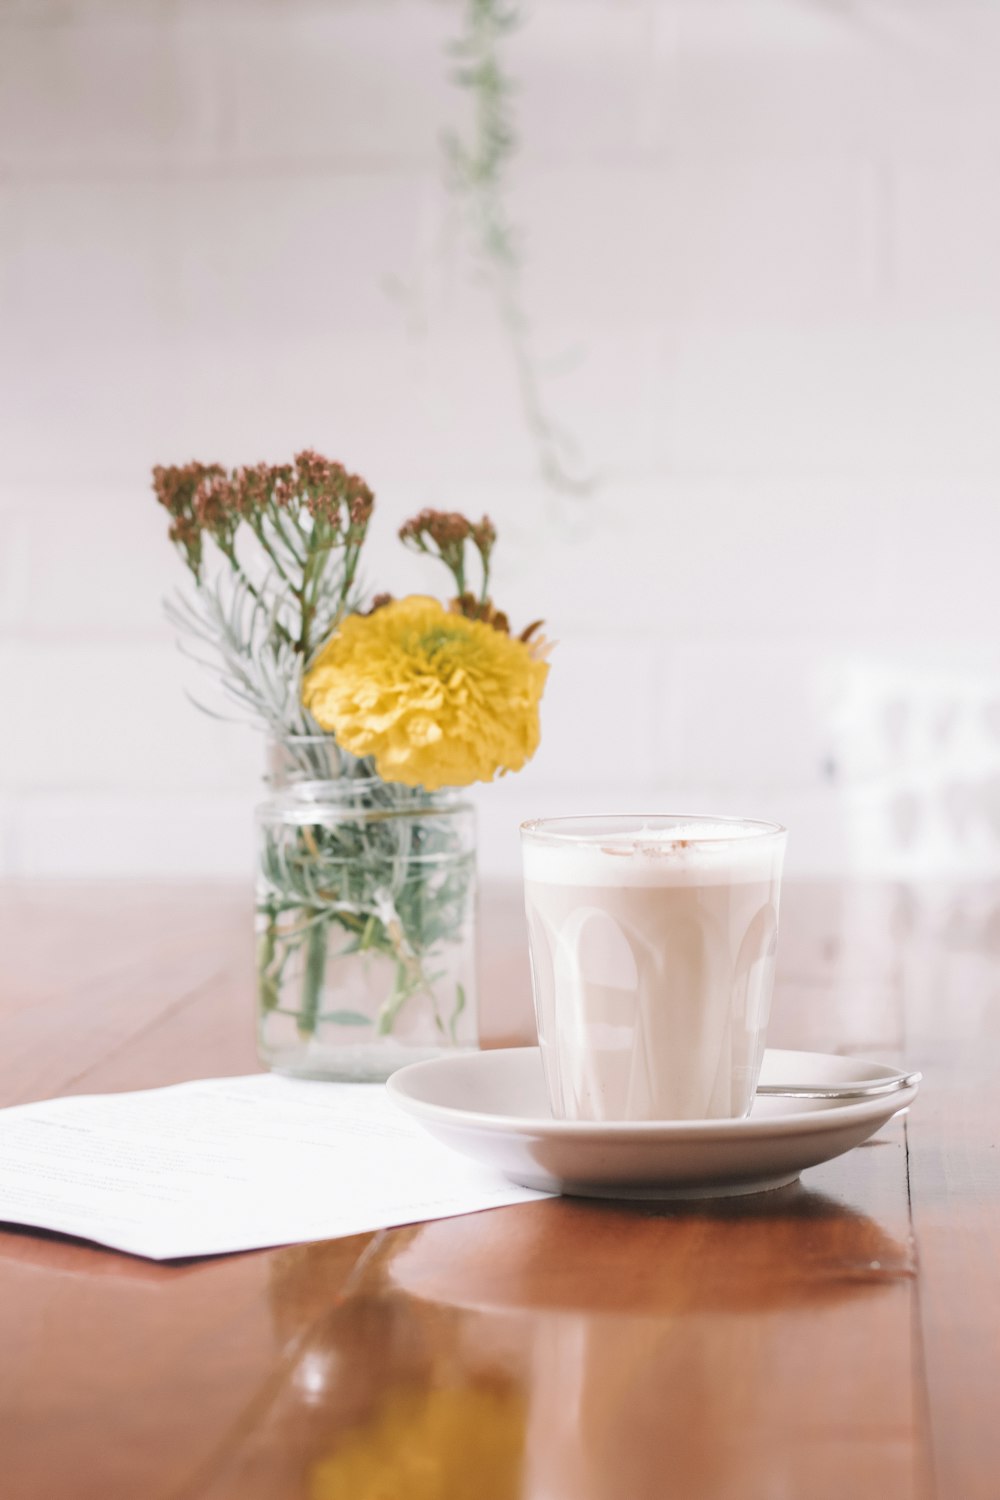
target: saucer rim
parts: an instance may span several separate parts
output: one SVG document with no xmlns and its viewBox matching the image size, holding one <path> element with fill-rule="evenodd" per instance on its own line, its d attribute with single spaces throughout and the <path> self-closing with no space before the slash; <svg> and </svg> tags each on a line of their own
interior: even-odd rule
<svg viewBox="0 0 1000 1500">
<path fill-rule="evenodd" d="M 497 1134 L 522 1133 L 559 1138 L 600 1137 L 634 1141 L 721 1139 L 734 1133 L 751 1138 L 801 1133 L 808 1129 L 823 1131 L 882 1117 L 885 1122 L 908 1108 L 918 1093 L 919 1084 L 866 1099 L 842 1102 L 835 1100 L 812 1101 L 814 1108 L 794 1110 L 755 1119 L 751 1116 L 720 1119 L 616 1121 L 610 1120 L 571 1120 L 540 1116 L 507 1115 L 467 1109 L 417 1098 L 405 1090 L 405 1081 L 420 1073 L 436 1072 L 461 1064 L 476 1067 L 481 1059 L 514 1055 L 540 1055 L 537 1045 L 488 1049 L 427 1059 L 404 1066 L 389 1077 L 385 1086 L 395 1103 L 412 1116 Z M 770 1055 L 786 1052 L 828 1060 L 845 1060 L 843 1054 L 769 1048 Z M 886 1078 L 898 1074 L 898 1067 L 851 1055 L 851 1059 L 861 1065 L 884 1070 Z"/>
</svg>

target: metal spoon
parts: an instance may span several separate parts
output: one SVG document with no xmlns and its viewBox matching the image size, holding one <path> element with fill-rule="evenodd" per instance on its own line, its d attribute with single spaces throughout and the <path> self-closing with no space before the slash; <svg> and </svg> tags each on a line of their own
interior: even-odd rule
<svg viewBox="0 0 1000 1500">
<path fill-rule="evenodd" d="M 866 1082 L 822 1086 L 787 1084 L 759 1084 L 756 1092 L 758 1096 L 821 1099 L 862 1099 L 894 1093 L 917 1085 L 923 1079 L 919 1070 L 905 1074 L 901 1073 L 888 1077 Z"/>
</svg>

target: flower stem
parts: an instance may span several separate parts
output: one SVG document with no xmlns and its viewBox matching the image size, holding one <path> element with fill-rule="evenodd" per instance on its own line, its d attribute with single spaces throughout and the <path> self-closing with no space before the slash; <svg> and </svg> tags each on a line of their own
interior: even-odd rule
<svg viewBox="0 0 1000 1500">
<path fill-rule="evenodd" d="M 298 1032 L 304 1038 L 311 1037 L 315 1033 L 326 966 L 328 935 L 328 922 L 320 921 L 310 927 L 306 947 L 306 956 L 303 977 L 302 1007 L 299 1015 Z"/>
</svg>

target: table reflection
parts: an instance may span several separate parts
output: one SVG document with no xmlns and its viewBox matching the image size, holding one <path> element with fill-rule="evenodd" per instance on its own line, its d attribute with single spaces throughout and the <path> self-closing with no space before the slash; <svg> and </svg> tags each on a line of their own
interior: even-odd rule
<svg viewBox="0 0 1000 1500">
<path fill-rule="evenodd" d="M 755 1198 L 694 1205 L 608 1205 L 559 1200 L 432 1223 L 384 1237 L 345 1301 L 322 1320 L 297 1356 L 292 1383 L 298 1400 L 279 1414 L 284 1442 L 293 1426 L 308 1500 L 514 1500 L 636 1500 L 695 1491 L 736 1496 L 743 1455 L 732 1437 L 776 1424 L 782 1383 L 804 1381 L 852 1301 L 877 1338 L 879 1300 L 897 1293 L 913 1275 L 909 1248 L 869 1217 L 801 1186 Z M 282 1314 L 282 1278 L 277 1264 L 273 1290 L 276 1318 Z M 739 1364 L 741 1378 L 719 1378 Z"/>
</svg>

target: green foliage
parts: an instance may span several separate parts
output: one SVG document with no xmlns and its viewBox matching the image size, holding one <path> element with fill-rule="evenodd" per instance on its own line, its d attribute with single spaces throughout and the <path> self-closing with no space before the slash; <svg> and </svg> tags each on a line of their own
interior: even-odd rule
<svg viewBox="0 0 1000 1500">
<path fill-rule="evenodd" d="M 264 821 L 258 903 L 257 973 L 260 1014 L 292 1016 L 302 1039 L 312 1037 L 321 1024 L 369 1029 L 379 1036 L 389 1034 L 407 1001 L 426 995 L 440 1034 L 453 1039 L 464 996 L 446 1029 L 439 1012 L 435 957 L 464 934 L 474 873 L 474 856 L 463 844 L 460 817 L 451 816 L 445 798 L 379 780 L 369 762 L 351 757 L 322 729 L 302 705 L 302 672 L 345 615 L 360 606 L 355 575 L 375 499 L 362 479 L 307 449 L 292 464 L 234 469 L 197 463 L 154 469 L 154 491 L 171 518 L 169 533 L 196 586 L 167 604 L 185 653 L 217 677 L 226 703 L 269 732 L 284 756 L 283 779 L 323 786 L 323 803 L 288 814 L 288 793 L 280 816 Z M 485 591 L 495 530 L 486 516 L 476 525 L 457 513 L 420 512 L 400 533 L 452 566 L 469 542 L 481 558 Z M 323 1011 L 330 970 L 341 959 L 389 959 L 394 977 L 376 1017 L 342 1004 Z"/>
<path fill-rule="evenodd" d="M 443 141 L 449 186 L 465 205 L 473 254 L 491 292 L 510 347 L 523 416 L 536 446 L 540 469 L 546 481 L 560 491 L 582 495 L 592 487 L 592 480 L 581 472 L 578 445 L 567 430 L 551 418 L 542 394 L 523 293 L 523 244 L 508 207 L 510 168 L 518 146 L 515 111 L 516 85 L 505 60 L 506 46 L 520 24 L 519 9 L 503 0 L 465 0 L 462 30 L 447 50 L 454 63 L 452 81 L 468 95 L 472 118 L 466 135 L 446 131 Z"/>
<path fill-rule="evenodd" d="M 165 605 L 168 617 L 178 630 L 180 650 L 215 677 L 230 705 L 276 737 L 322 733 L 301 703 L 302 658 L 281 619 L 288 618 L 287 601 L 252 588 L 248 580 L 235 570 L 205 580 L 194 594 L 178 594 Z M 197 707 L 219 718 L 220 712 L 199 701 Z"/>
<path fill-rule="evenodd" d="M 171 518 L 169 534 L 195 582 L 194 594 L 182 594 L 167 607 L 189 655 L 218 677 L 225 697 L 275 735 L 321 733 L 300 703 L 302 673 L 316 649 L 357 602 L 356 574 L 375 498 L 362 479 L 310 450 L 303 450 L 291 464 L 245 466 L 233 470 L 197 463 L 153 469 L 153 490 Z"/>
<path fill-rule="evenodd" d="M 460 824 L 444 802 L 376 781 L 358 781 L 355 804 L 334 810 L 327 805 L 294 817 L 278 813 L 264 820 L 259 895 L 258 983 L 262 1011 L 278 1010 L 295 974 L 301 986 L 301 1001 L 295 1012 L 300 1034 L 311 1035 L 320 1022 L 343 1022 L 343 1011 L 323 1012 L 320 1003 L 329 960 L 371 954 L 391 960 L 395 977 L 374 1021 L 375 1035 L 388 1035 L 405 1003 L 422 994 L 431 1004 L 439 1031 L 446 1032 L 438 1010 L 434 958 L 464 931 L 474 871 L 474 854 L 463 846 Z M 448 1024 L 451 1040 L 464 1003 L 464 994 Z M 368 1019 L 355 1012 L 357 1026 Z"/>
</svg>

